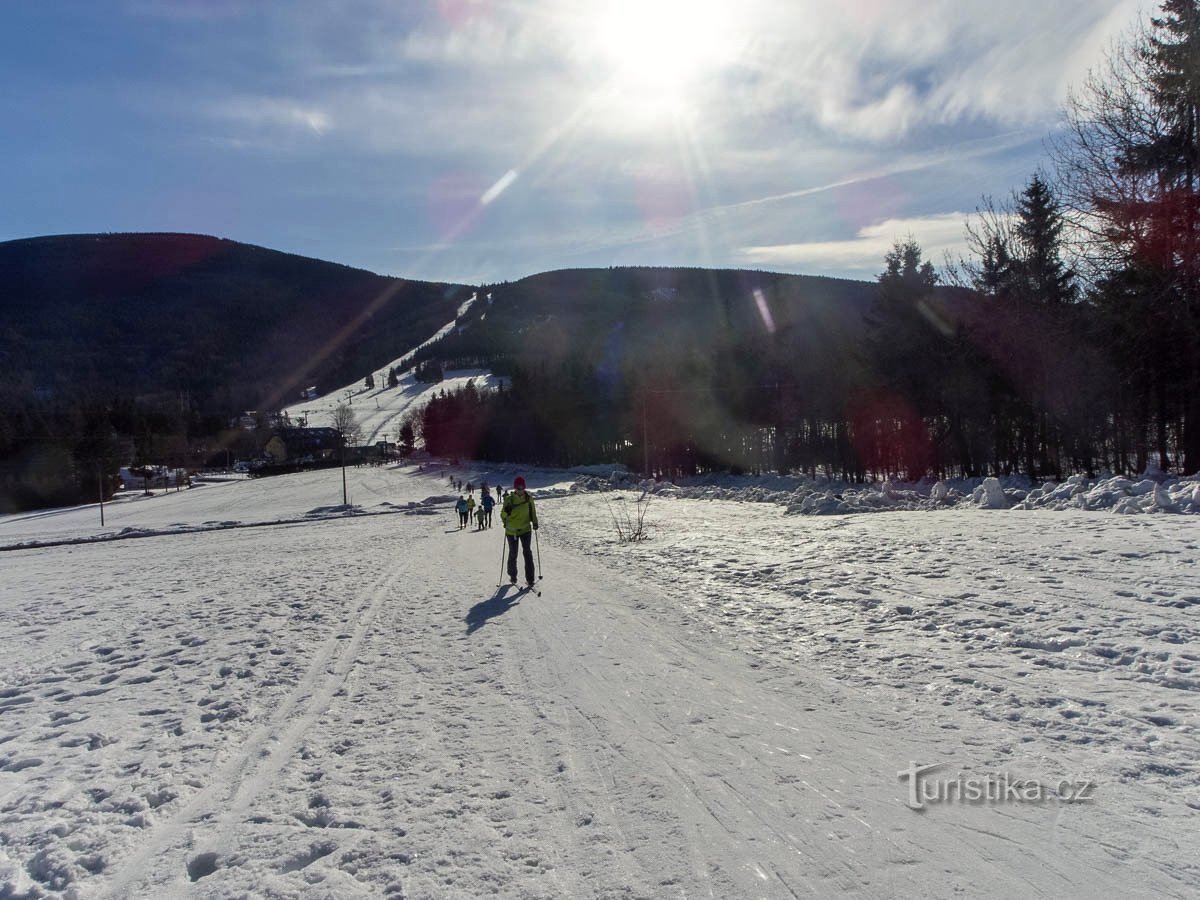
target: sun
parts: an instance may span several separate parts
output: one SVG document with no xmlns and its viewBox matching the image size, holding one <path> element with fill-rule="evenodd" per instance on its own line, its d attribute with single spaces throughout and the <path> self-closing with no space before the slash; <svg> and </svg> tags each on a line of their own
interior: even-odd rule
<svg viewBox="0 0 1200 900">
<path fill-rule="evenodd" d="M 728 8 L 734 4 L 712 0 L 611 0 L 602 5 L 590 30 L 596 53 L 607 70 L 612 88 L 643 105 L 667 105 L 682 102 L 703 78 L 728 61 L 734 50 Z"/>
</svg>

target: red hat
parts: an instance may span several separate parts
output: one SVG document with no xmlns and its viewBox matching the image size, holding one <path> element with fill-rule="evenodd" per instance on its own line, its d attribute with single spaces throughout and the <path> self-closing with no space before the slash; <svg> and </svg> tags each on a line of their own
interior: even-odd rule
<svg viewBox="0 0 1200 900">
<path fill-rule="evenodd" d="M 514 480 L 513 485 L 514 489 L 525 489 L 526 485 L 526 482 L 523 476 L 517 476 Z"/>
</svg>

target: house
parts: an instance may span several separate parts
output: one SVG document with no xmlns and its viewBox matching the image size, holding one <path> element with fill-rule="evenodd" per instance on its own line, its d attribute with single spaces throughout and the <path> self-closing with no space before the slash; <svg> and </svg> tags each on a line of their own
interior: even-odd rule
<svg viewBox="0 0 1200 900">
<path fill-rule="evenodd" d="M 288 463 L 312 463 L 339 459 L 341 451 L 340 434 L 335 428 L 277 428 L 263 448 L 263 453 L 277 464 Z"/>
</svg>

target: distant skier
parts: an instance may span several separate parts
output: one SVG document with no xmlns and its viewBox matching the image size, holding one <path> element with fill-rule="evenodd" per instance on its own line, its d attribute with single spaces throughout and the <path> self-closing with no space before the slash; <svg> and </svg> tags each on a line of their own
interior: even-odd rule
<svg viewBox="0 0 1200 900">
<path fill-rule="evenodd" d="M 461 530 L 466 526 L 468 519 L 469 508 L 465 497 L 461 495 L 455 505 L 455 508 L 459 516 L 459 530 Z"/>
<path fill-rule="evenodd" d="M 521 475 L 514 479 L 513 489 L 505 498 L 500 514 L 501 521 L 505 528 L 508 551 L 507 570 L 511 583 L 517 584 L 517 548 L 519 540 L 523 552 L 525 580 L 528 586 L 532 587 L 535 580 L 534 560 L 531 546 L 532 531 L 538 529 L 538 521 L 535 506 L 532 498 L 526 491 L 526 481 Z"/>
<path fill-rule="evenodd" d="M 495 503 L 495 499 L 485 485 L 480 502 L 481 510 L 485 515 L 485 527 L 492 528 L 492 514 Z"/>
</svg>

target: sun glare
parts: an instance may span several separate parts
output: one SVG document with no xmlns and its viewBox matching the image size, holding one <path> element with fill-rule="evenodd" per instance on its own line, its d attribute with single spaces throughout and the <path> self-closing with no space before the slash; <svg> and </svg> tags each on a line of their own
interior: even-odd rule
<svg viewBox="0 0 1200 900">
<path fill-rule="evenodd" d="M 725 4 L 710 0 L 610 0 L 599 15 L 593 33 L 599 55 L 607 63 L 614 88 L 644 104 L 678 103 L 703 75 L 727 61 L 732 51 Z"/>
</svg>

